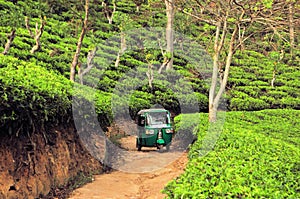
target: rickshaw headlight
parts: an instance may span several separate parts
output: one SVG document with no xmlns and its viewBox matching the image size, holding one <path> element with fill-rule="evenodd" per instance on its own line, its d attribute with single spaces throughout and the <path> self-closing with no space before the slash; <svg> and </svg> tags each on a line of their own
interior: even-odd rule
<svg viewBox="0 0 300 199">
<path fill-rule="evenodd" d="M 146 131 L 147 136 L 148 135 L 154 134 L 154 130 L 152 129 L 149 130 L 148 128 Z"/>
<path fill-rule="evenodd" d="M 173 129 L 166 129 L 166 133 L 173 133 Z"/>
</svg>

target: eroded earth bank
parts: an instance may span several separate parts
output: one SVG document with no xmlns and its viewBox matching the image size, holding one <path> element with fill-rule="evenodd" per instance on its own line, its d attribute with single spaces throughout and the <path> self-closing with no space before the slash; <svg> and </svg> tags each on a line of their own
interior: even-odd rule
<svg viewBox="0 0 300 199">
<path fill-rule="evenodd" d="M 8 136 L 1 137 L 0 148 L 0 199 L 11 199 L 56 198 L 54 197 L 64 198 L 67 193 L 65 189 L 69 186 L 73 186 L 81 182 L 76 182 L 78 175 L 83 178 L 78 180 L 85 180 L 83 176 L 87 176 L 91 173 L 99 173 L 103 170 L 101 164 L 89 154 L 83 146 L 76 132 L 74 127 L 62 128 L 64 127 L 57 127 L 46 130 L 48 132 L 41 133 L 37 132 L 33 134 L 29 135 L 20 134 L 19 136 Z"/>
<path fill-rule="evenodd" d="M 84 199 L 95 198 L 162 198 L 165 196 L 160 192 L 168 182 L 181 174 L 184 170 L 187 161 L 186 144 L 182 142 L 182 135 L 179 135 L 180 139 L 174 139 L 169 151 L 160 152 L 155 148 L 143 148 L 141 152 L 136 150 L 135 135 L 130 135 L 120 131 L 116 128 L 112 128 L 111 132 L 124 135 L 124 137 L 112 143 L 107 137 L 98 133 L 92 129 L 69 127 L 56 127 L 47 130 L 46 132 L 37 132 L 30 134 L 21 134 L 18 136 L 8 136 L 1 137 L 0 150 L 0 199 L 11 198 L 9 199 L 58 198 L 80 198 Z M 72 189 L 76 188 L 89 181 L 93 181 L 70 193 Z M 132 128 L 127 122 L 121 129 Z"/>
</svg>

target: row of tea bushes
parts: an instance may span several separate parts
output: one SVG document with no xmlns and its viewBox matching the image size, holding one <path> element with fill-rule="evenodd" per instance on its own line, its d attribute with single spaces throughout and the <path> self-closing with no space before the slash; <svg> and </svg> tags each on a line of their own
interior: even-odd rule
<svg viewBox="0 0 300 199">
<path fill-rule="evenodd" d="M 233 61 L 233 65 L 231 68 L 230 76 L 228 80 L 228 88 L 226 96 L 229 102 L 229 110 L 256 110 L 284 108 L 300 109 L 300 85 L 299 78 L 300 80 L 299 66 L 295 65 L 288 65 L 278 60 L 273 60 L 272 57 L 267 57 L 257 52 L 251 51 L 246 51 L 242 52 L 237 52 Z M 271 83 L 273 79 L 273 73 L 275 74 L 274 82 L 272 87 Z"/>
<path fill-rule="evenodd" d="M 0 68 L 0 111 L 0 119 L 1 127 L 10 127 L 14 126 L 15 133 L 23 129 L 29 128 L 36 129 L 43 126 L 45 122 L 51 122 L 54 124 L 62 121 L 70 116 L 72 85 L 70 81 L 59 74 L 36 65 L 32 63 L 30 63 L 8 56 L 4 56 L 0 55 L 0 63 L 7 65 Z"/>
<path fill-rule="evenodd" d="M 296 110 L 282 109 L 277 110 L 267 110 L 255 112 L 230 112 L 226 114 L 226 120 L 223 131 L 212 151 L 210 151 L 205 157 L 201 157 L 203 136 L 208 126 L 208 122 L 204 118 L 208 117 L 205 113 L 199 117 L 202 118 L 201 123 L 198 128 L 198 139 L 192 147 L 189 153 L 189 161 L 184 174 L 169 183 L 165 188 L 163 192 L 167 194 L 169 198 L 300 198 L 300 178 L 299 174 L 300 168 L 300 150 L 299 146 L 300 136 L 300 128 L 298 120 L 300 112 Z M 183 128 L 187 128 L 185 124 Z"/>
</svg>

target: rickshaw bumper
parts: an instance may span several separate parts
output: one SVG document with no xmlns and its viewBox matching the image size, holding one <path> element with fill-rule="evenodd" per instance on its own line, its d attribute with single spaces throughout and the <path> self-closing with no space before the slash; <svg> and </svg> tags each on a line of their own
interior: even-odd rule
<svg viewBox="0 0 300 199">
<path fill-rule="evenodd" d="M 158 145 L 164 145 L 165 144 L 165 140 L 163 139 L 158 139 L 157 142 Z"/>
</svg>

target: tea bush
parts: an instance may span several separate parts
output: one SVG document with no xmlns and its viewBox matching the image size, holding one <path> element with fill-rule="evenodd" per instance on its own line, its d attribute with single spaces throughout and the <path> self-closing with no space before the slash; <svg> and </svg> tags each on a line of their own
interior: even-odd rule
<svg viewBox="0 0 300 199">
<path fill-rule="evenodd" d="M 74 95 L 79 98 L 78 103 L 86 103 L 93 102 L 95 105 L 95 110 L 98 117 L 101 127 L 106 128 L 112 121 L 111 98 L 112 94 L 111 93 L 91 91 L 85 92 L 88 87 L 82 88 L 82 92 L 77 88 L 74 94 L 72 83 L 61 75 L 56 73 L 53 71 L 49 71 L 43 67 L 8 56 L 4 56 L 0 55 L 0 110 L 0 129 L 2 129 L 1 133 L 8 133 L 20 134 L 24 131 L 31 132 L 43 128 L 47 125 L 65 124 L 69 121 L 72 121 L 72 115 L 71 108 L 72 104 L 71 97 Z M 86 117 L 91 117 L 90 113 L 86 113 Z M 135 107 L 135 104 L 131 105 Z"/>
<path fill-rule="evenodd" d="M 227 93 L 229 101 L 229 108 L 232 110 L 262 110 L 268 108 L 291 108 L 298 109 L 299 105 L 298 100 L 294 99 L 300 94 L 300 89 L 298 79 L 300 79 L 299 66 L 287 65 L 282 62 L 273 61 L 275 53 L 271 53 L 269 57 L 264 56 L 258 52 L 251 51 L 247 51 L 237 52 L 234 57 L 231 69 L 231 74 L 228 80 L 228 84 Z M 273 72 L 275 71 L 274 84 L 272 88 L 271 82 L 273 78 Z"/>
<path fill-rule="evenodd" d="M 269 108 L 269 104 L 264 101 L 260 99 L 249 97 L 244 98 L 246 99 L 236 98 L 231 98 L 230 109 L 233 110 L 249 110 L 247 111 L 254 110 L 260 110 Z"/>
<path fill-rule="evenodd" d="M 80 30 L 77 26 L 78 17 L 71 13 L 67 6 L 61 5 L 50 8 L 49 4 L 29 0 L 25 1 L 17 1 L 13 3 L 6 1 L 0 1 L 1 12 L 4 16 L 0 28 L 0 51 L 4 49 L 8 34 L 14 25 L 18 31 L 7 58 L 0 57 L 0 68 L 5 68 L 9 65 L 16 67 L 15 72 L 19 74 L 17 82 L 23 77 L 16 66 L 32 66 L 37 67 L 40 75 L 44 71 L 45 77 L 49 77 L 55 74 L 55 78 L 61 75 L 69 79 L 69 69 L 76 46 Z M 286 65 L 287 62 L 279 62 L 275 64 L 274 59 L 278 57 L 278 53 L 272 53 L 267 57 L 258 52 L 246 50 L 242 52 L 238 51 L 234 57 L 229 77 L 226 96 L 231 110 L 258 110 L 268 108 L 290 108 L 299 109 L 300 84 L 299 66 L 296 65 L 297 61 L 290 61 L 291 65 Z M 120 31 L 117 23 L 109 24 L 102 12 L 102 7 L 94 4 L 90 4 L 90 29 L 84 39 L 79 61 L 83 66 L 86 62 L 87 53 L 97 45 L 97 51 L 93 64 L 98 68 L 92 71 L 94 75 L 87 76 L 84 80 L 86 84 L 93 87 L 97 86 L 101 92 L 96 96 L 98 118 L 104 118 L 106 125 L 110 122 L 112 117 L 110 107 L 111 93 L 115 92 L 115 86 L 121 84 L 120 79 L 125 78 L 128 72 L 141 68 L 146 69 L 139 72 L 145 76 L 147 69 L 146 55 L 149 51 L 154 57 L 153 63 L 156 69 L 160 66 L 163 60 L 160 49 L 155 45 L 152 50 L 145 48 L 143 38 L 139 38 L 143 49 L 132 49 L 121 56 L 118 68 L 114 67 L 114 62 L 120 46 L 120 42 L 118 36 Z M 200 111 L 206 112 L 208 108 L 208 84 L 205 78 L 209 78 L 211 70 L 209 64 L 211 60 L 206 51 L 199 49 L 198 43 L 183 44 L 184 51 L 177 51 L 174 55 L 174 68 L 177 74 L 167 76 L 155 74 L 153 90 L 147 86 L 147 82 L 143 82 L 132 96 L 129 107 L 132 115 L 141 108 L 148 108 L 156 104 L 160 104 L 165 107 L 171 109 L 176 113 L 180 113 L 180 101 L 187 103 L 181 104 L 183 109 L 188 109 L 187 104 L 198 105 Z M 153 8 L 151 13 L 136 14 L 133 27 L 165 26 L 165 12 L 160 6 L 164 4 L 160 2 Z M 42 49 L 34 54 L 30 54 L 30 50 L 35 43 L 34 39 L 30 35 L 24 25 L 24 15 L 30 16 L 30 26 L 33 32 L 36 22 L 40 23 L 39 16 L 47 16 L 46 24 L 41 39 Z M 193 36 L 192 30 L 201 30 L 210 31 L 214 29 L 209 26 L 200 27 L 196 26 L 184 27 L 187 25 L 179 23 L 175 28 L 180 31 L 184 31 L 187 35 Z M 135 4 L 122 1 L 117 2 L 119 12 L 126 11 L 129 17 L 135 12 Z M 186 82 L 185 86 L 176 86 L 177 93 L 170 89 L 170 79 L 182 79 Z M 202 43 L 210 38 L 196 35 L 198 36 L 192 38 Z M 273 89 L 270 85 L 274 69 L 276 69 L 276 77 Z M 10 115 L 5 114 L 6 122 L 10 118 L 16 120 L 12 107 Z M 42 79 L 36 87 L 49 84 L 47 78 Z M 24 93 L 16 91 L 16 98 L 21 98 L 25 103 Z M 17 12 L 20 19 L 5 16 L 15 10 L 14 16 Z M 45 88 L 45 94 L 35 94 L 38 95 L 51 95 L 50 89 Z M 138 78 L 133 78 L 127 83 L 138 82 Z M 41 118 L 48 115 L 37 110 Z M 141 11 L 148 9 L 147 5 L 143 5 Z M 183 17 L 186 22 L 191 23 L 188 18 Z M 187 94 L 186 90 L 191 90 L 195 92 Z M 19 58 L 11 61 L 10 56 Z M 198 71 L 196 66 L 200 67 L 201 71 Z M 3 73 L 1 77 L 7 80 Z M 295 50 L 296 56 L 300 53 Z M 24 79 L 28 78 L 27 72 Z M 34 108 L 31 112 L 37 112 Z M 153 38 L 157 37 L 154 32 Z M 128 45 L 132 42 L 127 40 Z"/>
<path fill-rule="evenodd" d="M 10 2 L 0 1 L 3 15 L 14 10 L 19 11 L 21 24 L 15 22 L 17 29 L 17 35 L 10 50 L 9 55 L 59 73 L 68 78 L 70 64 L 75 50 L 80 29 L 76 25 L 77 16 L 72 15 L 67 6 L 52 4 L 46 4 L 33 1 L 18 1 L 14 4 Z M 274 62 L 278 57 L 278 53 L 272 52 L 269 57 L 254 51 L 246 50 L 242 52 L 238 51 L 234 56 L 229 78 L 226 95 L 229 103 L 230 110 L 258 110 L 266 108 L 275 108 L 288 107 L 297 109 L 299 105 L 292 100 L 299 98 L 300 89 L 298 79 L 300 79 L 299 68 L 294 60 L 289 66 L 282 62 Z M 97 45 L 98 49 L 93 63 L 105 71 L 99 74 L 100 80 L 98 87 L 103 92 L 113 92 L 118 80 L 131 70 L 141 67 L 147 67 L 146 54 L 150 51 L 154 57 L 153 63 L 156 63 L 155 67 L 161 65 L 163 57 L 159 49 L 135 49 L 122 55 L 118 69 L 112 67 L 120 47 L 118 23 L 108 24 L 107 20 L 102 13 L 102 6 L 90 4 L 90 30 L 84 39 L 79 62 L 85 64 L 88 51 Z M 206 51 L 199 49 L 199 45 L 192 42 L 183 46 L 186 51 L 174 52 L 174 68 L 191 86 L 196 93 L 200 111 L 207 111 L 208 84 L 204 80 L 211 71 L 209 65 L 210 59 Z M 165 26 L 165 12 L 161 7 L 161 1 L 152 9 L 152 16 L 147 12 L 140 14 L 135 13 L 135 8 L 133 2 L 117 1 L 118 12 L 125 11 L 129 18 L 134 13 L 135 18 L 132 23 L 132 27 L 138 27 Z M 35 22 L 39 22 L 40 15 L 47 16 L 45 28 L 41 39 L 42 49 L 32 55 L 29 51 L 35 43 L 24 26 L 23 15 L 29 16 L 31 29 L 34 30 Z M 12 20 L 4 16 L 0 31 L 0 51 L 4 47 L 7 35 L 11 30 Z M 193 36 L 192 30 L 211 31 L 212 27 L 206 25 L 202 27 L 194 26 L 186 27 L 185 23 L 177 21 L 176 31 L 183 31 L 186 35 Z M 171 101 L 177 103 L 172 96 L 168 100 L 164 95 L 160 95 L 163 99 L 159 100 L 170 106 Z M 275 90 L 270 85 L 273 73 L 276 67 L 276 78 L 274 84 Z M 210 38 L 202 37 L 191 37 L 201 43 Z M 97 79 L 90 76 L 87 80 L 91 86 Z M 181 20 L 190 23 L 188 18 L 178 15 Z M 146 4 L 141 8 L 141 12 L 149 8 Z M 196 71 L 196 66 L 200 66 L 201 71 Z M 194 103 L 191 97 L 186 98 Z M 197 49 L 197 51 L 190 50 Z"/>
<path fill-rule="evenodd" d="M 273 198 L 300 198 L 300 178 L 299 174 L 300 166 L 300 149 L 299 145 L 300 141 L 300 126 L 298 120 L 300 112 L 296 110 L 286 110 L 267 110 L 255 112 L 231 112 L 227 113 L 224 128 L 213 150 L 203 157 L 200 156 L 204 131 L 208 126 L 207 120 L 200 120 L 201 124 L 198 128 L 198 139 L 189 152 L 189 161 L 184 174 L 169 183 L 163 191 L 170 198 Z M 208 116 L 205 114 L 200 114 L 202 118 Z"/>
<path fill-rule="evenodd" d="M 9 56 L 0 56 L 0 62 L 4 66 L 0 68 L 0 91 L 1 95 L 0 102 L 0 120 L 1 128 L 6 127 L 11 127 L 13 122 L 16 127 L 15 131 L 28 128 L 37 128 L 43 126 L 45 122 L 52 122 L 53 124 L 61 122 L 66 117 L 70 117 L 70 111 L 69 113 L 71 102 L 70 97 L 72 94 L 72 87 L 70 82 L 62 76 L 32 63 L 28 63 Z"/>
</svg>

